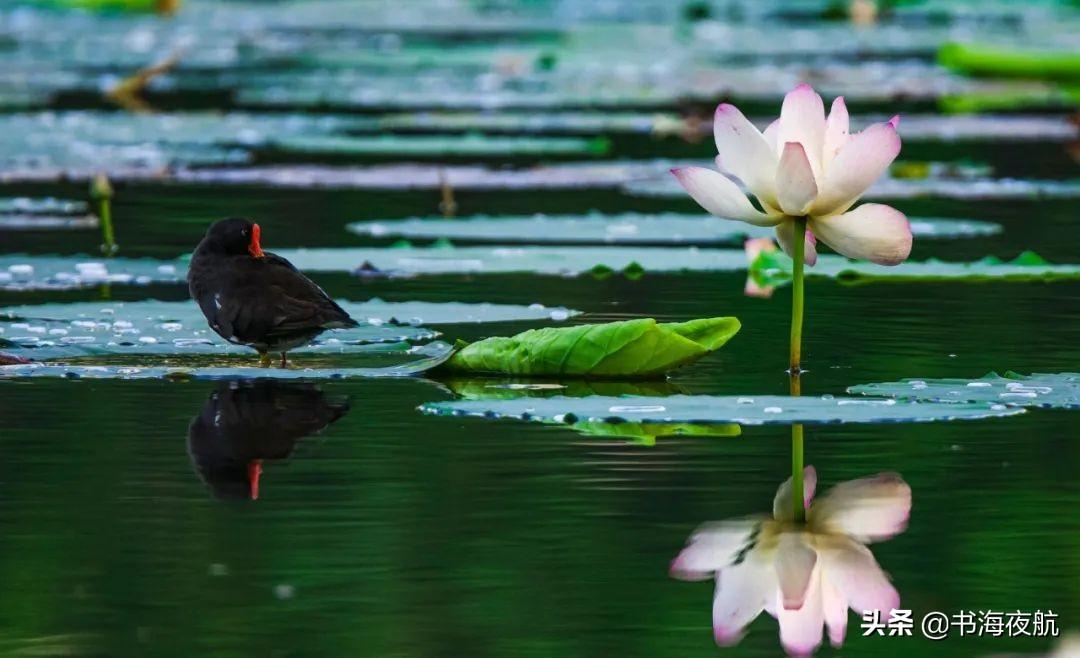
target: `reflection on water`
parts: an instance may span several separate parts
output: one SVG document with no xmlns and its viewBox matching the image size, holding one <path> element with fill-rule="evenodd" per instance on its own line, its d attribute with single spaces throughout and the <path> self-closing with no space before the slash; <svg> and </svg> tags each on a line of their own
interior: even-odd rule
<svg viewBox="0 0 1080 658">
<path fill-rule="evenodd" d="M 497 400 L 556 397 L 583 398 L 591 396 L 638 396 L 661 397 L 687 393 L 685 389 L 667 380 L 637 382 L 560 379 L 545 380 L 491 377 L 456 378 L 445 380 L 446 387 L 460 398 L 470 400 Z M 738 437 L 743 429 L 737 424 L 655 423 L 627 422 L 619 418 L 601 419 L 575 419 L 568 412 L 562 420 L 551 424 L 568 427 L 585 436 L 617 439 L 621 441 L 648 446 L 656 445 L 656 438 L 682 436 L 711 437 Z"/>
<path fill-rule="evenodd" d="M 839 483 L 819 499 L 813 500 L 817 477 L 813 467 L 807 467 L 804 472 L 806 524 L 793 522 L 792 483 L 790 478 L 779 488 L 774 499 L 772 516 L 756 516 L 705 524 L 694 533 L 671 567 L 673 577 L 698 581 L 715 575 L 716 583 L 713 606 L 713 626 L 716 643 L 725 646 L 739 643 L 745 629 L 763 610 L 779 620 L 781 644 L 790 655 L 811 654 L 822 642 L 823 628 L 827 627 L 832 645 L 838 647 L 844 642 L 849 607 L 857 613 L 878 610 L 887 620 L 889 612 L 899 606 L 899 595 L 865 544 L 890 538 L 905 530 L 911 507 L 911 488 L 899 475 L 890 473 Z"/>
<path fill-rule="evenodd" d="M 222 383 L 209 397 L 188 427 L 188 451 L 195 471 L 219 499 L 258 499 L 263 459 L 282 459 L 289 456 L 298 440 L 320 432 L 343 416 L 350 408 L 345 400 L 332 400 L 315 386 L 283 384 L 268 380 L 250 382 L 231 381 Z"/>
</svg>

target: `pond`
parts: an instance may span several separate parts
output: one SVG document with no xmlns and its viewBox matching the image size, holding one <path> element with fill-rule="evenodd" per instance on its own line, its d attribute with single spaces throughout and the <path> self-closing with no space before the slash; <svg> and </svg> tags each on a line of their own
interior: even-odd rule
<svg viewBox="0 0 1080 658">
<path fill-rule="evenodd" d="M 0 653 L 15 655 L 510 655 L 777 656 L 777 621 L 765 614 L 750 622 L 743 642 L 723 650 L 713 641 L 713 581 L 684 582 L 668 575 L 671 564 L 700 524 L 769 513 L 777 487 L 791 475 L 790 421 L 757 423 L 708 403 L 680 429 L 561 417 L 555 422 L 523 422 L 488 409 L 529 407 L 527 398 L 632 396 L 636 411 L 670 405 L 681 395 L 731 398 L 785 396 L 791 286 L 780 280 L 767 298 L 746 295 L 747 266 L 704 268 L 543 267 L 572 248 L 739 250 L 744 236 L 720 235 L 689 196 L 632 194 L 618 183 L 591 185 L 396 185 L 267 185 L 194 178 L 209 171 L 297 165 L 334 170 L 405 164 L 486 167 L 498 174 L 587 163 L 711 160 L 714 143 L 637 129 L 641 112 L 700 113 L 733 94 L 721 86 L 690 101 L 674 56 L 609 82 L 594 89 L 605 114 L 638 113 L 635 121 L 530 128 L 482 106 L 485 92 L 542 117 L 582 111 L 564 99 L 601 75 L 581 59 L 594 48 L 598 60 L 626 50 L 615 31 L 630 19 L 671 27 L 684 19 L 661 2 L 621 3 L 609 16 L 583 2 L 538 3 L 562 11 L 546 22 L 529 3 L 440 3 L 462 32 L 431 28 L 431 18 L 370 5 L 387 23 L 370 34 L 352 17 L 332 30 L 332 2 L 284 3 L 280 10 L 204 1 L 184 3 L 168 29 L 157 18 L 22 8 L 0 10 L 0 37 L 23 73 L 36 64 L 56 72 L 25 87 L 0 78 L 0 98 L 20 87 L 20 138 L 0 137 L 0 197 L 53 200 L 0 206 L 0 213 L 31 218 L 0 230 L 4 267 L 53 255 L 100 260 L 97 221 L 33 223 L 33 216 L 86 218 L 86 173 L 106 169 L 113 178 L 112 218 L 122 257 L 181 266 L 212 221 L 234 215 L 258 221 L 266 251 L 323 248 L 389 249 L 404 235 L 414 249 L 442 249 L 438 221 L 450 197 L 457 217 L 484 216 L 485 225 L 443 227 L 456 248 L 552 249 L 524 267 L 354 272 L 366 259 L 308 272 L 331 298 L 349 301 L 354 317 L 376 317 L 349 351 L 313 349 L 289 357 L 301 367 L 356 368 L 393 366 L 427 340 L 474 341 L 544 327 L 652 318 L 664 323 L 734 315 L 742 327 L 725 346 L 659 381 L 528 380 L 437 370 L 404 377 L 292 379 L 254 377 L 5 377 L 0 380 Z M 911 511 L 906 530 L 870 548 L 915 620 L 932 611 L 1053 612 L 1062 635 L 1080 620 L 1076 379 L 1065 402 L 1027 409 L 954 418 L 829 417 L 806 423 L 805 461 L 816 468 L 819 498 L 836 484 L 896 472 L 910 488 Z M 805 398 L 856 398 L 860 384 L 951 378 L 975 384 L 986 374 L 1080 372 L 1080 279 L 1041 276 L 969 279 L 807 277 L 802 388 Z M 988 179 L 1041 180 L 1067 189 L 1047 195 L 897 195 L 885 200 L 912 218 L 963 220 L 959 237 L 916 231 L 911 262 L 1011 260 L 1027 250 L 1056 265 L 1078 264 L 1076 133 L 1059 108 L 1042 106 L 1045 133 L 952 140 L 930 130 L 904 144 L 901 161 L 953 165 L 915 168 L 968 190 Z M 939 116 L 936 96 L 990 83 L 943 73 L 933 62 L 942 26 L 915 13 L 882 20 L 881 52 L 826 48 L 833 21 L 806 22 L 809 3 L 769 3 L 710 23 L 731 28 L 731 44 L 706 30 L 684 43 L 688 52 L 732 67 L 753 118 L 776 115 L 790 76 L 821 70 L 825 100 L 854 88 L 853 114 Z M 185 64 L 150 88 L 146 98 L 164 113 L 244 110 L 256 118 L 245 140 L 193 119 L 187 129 L 206 139 L 166 139 L 148 122 L 120 136 L 128 116 L 100 99 L 95 84 L 169 51 L 169 30 L 197 27 L 217 10 L 221 21 Z M 0 351 L 37 358 L 15 335 L 61 340 L 1 317 L 5 308 L 47 304 L 189 303 L 187 285 L 168 275 L 131 286 L 123 282 L 44 287 L 0 285 Z M 970 656 L 1050 652 L 1060 638 L 951 635 L 947 638 L 864 636 L 859 615 L 851 613 L 843 652 L 858 656 Z M 182 354 L 137 340 L 131 350 L 38 352 L 83 366 L 160 367 L 257 365 L 255 352 Z M 558 217 L 681 214 L 709 226 L 699 241 L 666 236 L 659 219 L 640 230 L 595 228 L 558 240 L 531 219 L 537 213 Z M 749 37 L 755 11 L 773 14 L 803 44 L 813 56 L 804 69 Z M 833 66 L 871 68 L 896 66 L 934 97 L 857 91 L 877 78 L 842 77 Z M 129 37 L 149 54 L 91 52 L 41 36 L 48 24 L 92 45 L 86 22 Z M 402 120 L 402 111 L 444 108 L 428 99 L 446 85 L 481 98 L 445 124 Z M 521 75 L 515 88 L 505 67 L 549 46 L 553 37 L 572 72 Z M 88 112 L 70 136 L 36 143 L 29 133 L 45 113 Z M 1068 42 L 1044 15 L 1009 14 L 974 24 L 994 38 L 1018 23 Z M 500 89 L 459 85 L 494 66 L 477 41 L 502 44 Z M 349 94 L 320 75 L 376 79 L 370 95 Z M 963 24 L 967 3 L 927 3 L 926 13 Z M 432 413 L 432 404 L 478 404 L 478 415 Z M 434 142 L 384 140 L 381 135 L 444 135 Z M 397 35 L 396 59 L 379 59 L 388 34 Z M 282 127 L 281 107 L 313 120 Z M 441 68 L 427 61 L 439 49 L 458 55 Z M 524 220 L 520 232 L 491 225 L 500 217 Z M 887 37 L 897 31 L 914 35 L 909 52 Z M 564 35 L 576 23 L 611 35 Z M 1077 20 L 1065 4 L 1048 16 Z M 508 305 L 462 310 L 447 303 Z"/>
</svg>

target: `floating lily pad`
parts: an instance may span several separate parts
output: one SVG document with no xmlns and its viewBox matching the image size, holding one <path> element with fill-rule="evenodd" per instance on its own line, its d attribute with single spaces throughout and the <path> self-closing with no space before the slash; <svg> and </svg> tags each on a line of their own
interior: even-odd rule
<svg viewBox="0 0 1080 658">
<path fill-rule="evenodd" d="M 399 377 L 409 377 L 417 375 L 436 367 L 452 354 L 453 348 L 446 343 L 434 342 L 423 346 L 411 348 L 406 354 L 412 359 L 403 364 L 384 367 L 302 368 L 227 367 L 223 366 L 189 367 L 148 367 L 105 365 L 66 365 L 37 363 L 0 366 L 0 379 L 44 378 L 83 379 L 134 379 L 209 380 L 260 379 L 317 380 Z"/>
<path fill-rule="evenodd" d="M 555 247 L 533 246 L 505 247 L 402 246 L 396 247 L 292 249 L 275 250 L 302 270 L 312 272 L 353 272 L 363 275 L 402 277 L 422 275 L 524 273 L 558 276 L 576 276 L 588 273 L 602 277 L 619 271 L 632 278 L 645 273 L 669 273 L 687 271 L 740 271 L 748 269 L 743 250 L 663 247 Z M 107 283 L 120 284 L 180 283 L 186 275 L 185 260 L 123 259 L 94 260 L 90 257 L 18 256 L 0 256 L 0 290 L 68 289 Z M 808 276 L 824 276 L 852 282 L 885 279 L 1029 280 L 1080 279 L 1080 264 L 1051 264 L 1034 254 L 1026 253 L 1007 263 L 991 257 L 970 263 L 953 263 L 930 260 L 922 262 L 911 261 L 890 268 L 828 254 L 819 256 L 817 266 L 807 269 Z M 750 272 L 761 285 L 778 285 L 790 280 L 790 259 L 778 252 L 760 254 Z M 549 309 L 547 313 L 557 320 L 562 309 Z M 534 309 L 536 318 L 545 315 L 544 309 Z"/>
<path fill-rule="evenodd" d="M 598 156 L 606 154 L 610 147 L 609 141 L 602 138 L 575 138 L 499 137 L 475 135 L 410 136 L 388 135 L 369 137 L 337 136 L 332 135 L 318 136 L 299 135 L 275 140 L 269 145 L 280 150 L 299 153 L 365 156 L 453 157 L 530 156 L 548 155 L 577 156 Z"/>
<path fill-rule="evenodd" d="M 553 164 L 524 168 L 508 169 L 474 165 L 410 164 L 389 164 L 362 166 L 336 166 L 317 164 L 182 169 L 166 174 L 178 182 L 227 185 L 257 185 L 286 188 L 379 189 L 439 189 L 447 185 L 457 190 L 614 188 L 631 181 L 654 178 L 666 173 L 676 163 L 669 161 L 603 161 Z M 149 176 L 136 172 L 124 172 L 121 177 L 143 179 Z M 41 176 L 29 171 L 26 177 L 37 178 Z M 8 179 L 19 180 L 20 176 L 8 174 Z M 163 173 L 158 172 L 153 176 L 162 177 Z"/>
<path fill-rule="evenodd" d="M 680 126 L 682 121 L 678 115 L 672 114 L 661 115 L 653 113 L 563 112 L 445 113 L 425 113 L 398 113 L 383 117 L 378 122 L 379 129 L 388 130 L 463 131 L 486 131 L 541 134 L 546 133 L 596 134 L 601 133 L 651 133 L 664 126 Z"/>
<path fill-rule="evenodd" d="M 64 290 L 104 284 L 124 284 L 144 285 L 155 283 L 179 283 L 185 280 L 186 264 L 174 261 L 165 261 L 146 258 L 140 259 L 120 258 L 102 259 L 89 256 L 33 256 L 16 254 L 12 255 L 0 255 L 0 290 Z"/>
<path fill-rule="evenodd" d="M 659 323 L 650 318 L 572 327 L 533 329 L 511 337 L 492 337 L 470 344 L 462 344 L 445 366 L 454 372 L 493 373 L 532 377 L 637 378 L 657 377 L 701 358 L 725 345 L 740 329 L 740 322 L 734 317 L 716 317 L 677 323 Z"/>
<path fill-rule="evenodd" d="M 8 230 L 12 231 L 19 230 L 37 231 L 42 230 L 63 230 L 96 228 L 99 223 L 98 217 L 91 215 L 55 215 L 33 214 L 0 214 L 0 230 Z"/>
<path fill-rule="evenodd" d="M 636 277 L 643 272 L 712 271 L 735 271 L 747 269 L 746 258 L 742 250 L 710 250 L 693 248 L 535 247 L 405 247 L 289 249 L 274 250 L 302 270 L 312 272 L 352 272 L 390 276 L 532 272 L 547 275 L 574 276 L 589 272 L 603 277 L 617 271 Z M 95 260 L 87 256 L 64 257 L 15 255 L 0 257 L 0 290 L 70 289 L 107 283 L 140 285 L 184 282 L 187 264 L 183 259 L 173 261 L 116 258 Z"/>
<path fill-rule="evenodd" d="M 598 247 L 422 247 L 280 250 L 275 252 L 287 258 L 302 270 L 322 271 L 375 271 L 398 276 L 475 273 L 502 273 L 529 272 L 550 275 L 573 276 L 589 272 L 602 275 L 622 271 L 634 276 L 642 272 L 715 271 L 738 271 L 746 268 L 746 258 L 741 250 L 649 247 L 630 248 Z"/>
<path fill-rule="evenodd" d="M 1080 196 L 1080 182 L 1068 180 L 975 179 L 969 180 L 908 179 L 886 178 L 878 181 L 862 196 L 866 200 L 888 200 L 931 197 L 954 199 L 1002 200 L 1046 198 L 1059 198 L 1070 199 Z M 673 198 L 688 198 L 685 191 L 672 176 L 625 183 L 622 188 L 628 193 L 639 196 Z"/>
<path fill-rule="evenodd" d="M 28 197 L 10 197 L 8 198 L 0 198 L 0 214 L 7 214 L 28 215 L 33 214 L 56 215 L 74 215 L 86 213 L 88 207 L 86 203 L 82 201 L 47 197 L 36 198 Z"/>
<path fill-rule="evenodd" d="M 884 396 L 903 399 L 924 400 L 943 402 L 984 402 L 1026 407 L 1061 408 L 1080 408 L 1080 373 L 1039 373 L 1028 375 L 1007 372 L 1004 377 L 992 372 L 979 379 L 907 379 L 896 382 L 878 383 L 853 386 L 848 389 L 849 393 L 865 395 Z"/>
<path fill-rule="evenodd" d="M 880 280 L 965 280 L 970 281 L 993 280 L 1022 281 L 1078 279 L 1080 275 L 1080 265 L 1070 264 L 1055 265 L 1032 252 L 1024 252 L 1009 262 L 991 257 L 968 263 L 946 262 L 932 259 L 925 261 L 907 261 L 895 266 L 883 266 L 864 261 L 852 261 L 837 255 L 821 255 L 813 267 L 805 268 L 807 276 L 833 278 L 848 282 L 859 283 Z M 750 266 L 750 275 L 759 286 L 784 284 L 790 281 L 793 262 L 785 253 L 777 251 L 761 251 Z"/>
<path fill-rule="evenodd" d="M 105 112 L 50 112 L 46 113 L 0 115 L 0 133 L 3 137 L 4 155 L 0 156 L 0 172 L 11 178 L 86 177 L 103 170 L 120 180 L 128 174 L 159 176 L 171 166 L 243 164 L 251 159 L 251 149 L 266 145 L 269 141 L 332 134 L 352 126 L 352 119 L 327 116 L 263 115 L 236 113 L 212 113 L 140 114 Z"/>
<path fill-rule="evenodd" d="M 137 302 L 91 302 L 0 308 L 0 343 L 7 352 L 37 360 L 97 355 L 166 355 L 253 354 L 250 348 L 229 344 L 210 329 L 196 305 L 190 302 L 141 301 Z M 295 353 L 347 353 L 364 351 L 372 344 L 430 340 L 438 336 L 438 332 L 413 326 L 397 326 L 380 322 L 348 329 L 325 332 L 310 344 L 296 349 Z"/>
<path fill-rule="evenodd" d="M 410 113 L 385 116 L 371 125 L 374 130 L 438 131 L 475 131 L 541 134 L 582 134 L 615 133 L 670 135 L 705 138 L 712 135 L 711 121 L 683 118 L 676 114 L 619 112 L 563 112 L 502 112 Z M 1017 116 L 953 116 L 904 114 L 902 131 L 905 142 L 924 140 L 943 141 L 970 140 L 987 141 L 1058 140 L 1076 138 L 1077 128 L 1064 117 L 1031 115 Z M 871 123 L 887 121 L 889 116 L 867 118 L 859 117 L 859 125 L 852 128 L 858 131 Z M 753 121 L 763 130 L 774 118 Z"/>
<path fill-rule="evenodd" d="M 1024 410 L 1000 404 L 913 402 L 890 399 L 766 396 L 701 396 L 675 395 L 663 398 L 632 396 L 612 396 L 531 398 L 512 400 L 467 400 L 427 403 L 420 407 L 421 412 L 437 415 L 500 418 L 573 424 L 584 422 L 663 424 L 688 423 L 695 425 L 724 424 L 756 425 L 771 424 L 794 424 L 922 422 L 989 418 L 1016 415 Z"/>
<path fill-rule="evenodd" d="M 576 379 L 538 382 L 534 380 L 520 379 L 502 380 L 485 377 L 485 378 L 440 380 L 458 397 L 473 400 L 517 399 L 538 397 L 567 396 L 579 398 L 594 395 L 633 395 L 659 398 L 679 392 L 679 388 L 665 380 L 638 382 L 599 381 Z M 669 423 L 661 424 L 589 421 L 570 424 L 570 428 L 586 436 L 617 438 L 644 445 L 654 445 L 657 438 L 677 436 L 716 437 L 733 437 L 741 435 L 741 426 L 734 424 L 713 424 Z"/>
<path fill-rule="evenodd" d="M 350 223 L 347 227 L 352 232 L 373 237 L 393 237 L 503 243 L 620 244 L 738 244 L 748 238 L 774 236 L 774 230 L 706 215 L 686 215 L 666 213 L 652 215 L 633 213 L 611 215 L 593 214 L 557 216 L 544 215 L 491 217 L 487 216 L 453 219 L 431 217 L 386 221 Z M 987 222 L 938 218 L 911 218 L 912 234 L 920 238 L 970 237 L 991 235 L 1001 232 L 1001 225 Z"/>
<path fill-rule="evenodd" d="M 377 189 L 438 189 L 447 184 L 456 190 L 606 189 L 619 187 L 632 195 L 690 199 L 668 170 L 676 166 L 709 164 L 702 161 L 606 161 L 550 164 L 528 168 L 508 169 L 474 165 L 392 164 L 361 166 L 337 166 L 316 164 L 251 166 L 247 167 L 182 168 L 171 172 L 155 172 L 153 176 L 136 172 L 121 172 L 117 178 L 141 179 L 166 177 L 177 182 L 228 185 L 259 185 L 284 188 Z M 964 199 L 998 199 L 1073 198 L 1080 196 L 1080 182 L 1069 180 L 978 179 L 970 180 L 931 180 L 882 179 L 867 192 L 865 198 L 884 200 L 929 197 Z M 6 175 L 13 181 L 22 177 L 16 172 Z"/>
<path fill-rule="evenodd" d="M 191 302 L 150 302 L 88 302 L 0 308 L 0 346 L 10 353 L 39 360 L 66 357 L 108 354 L 160 354 L 179 355 L 202 354 L 252 354 L 251 349 L 229 344 L 211 331 L 197 306 Z M 423 323 L 449 324 L 527 320 L 565 320 L 578 312 L 562 308 L 551 308 L 540 305 L 524 306 L 484 304 L 407 302 L 392 303 L 376 299 L 365 302 L 340 302 L 344 309 L 364 325 L 355 328 L 325 332 L 310 345 L 294 350 L 298 353 L 349 353 L 364 351 L 371 344 L 426 341 L 438 337 L 438 332 L 418 326 Z"/>
</svg>

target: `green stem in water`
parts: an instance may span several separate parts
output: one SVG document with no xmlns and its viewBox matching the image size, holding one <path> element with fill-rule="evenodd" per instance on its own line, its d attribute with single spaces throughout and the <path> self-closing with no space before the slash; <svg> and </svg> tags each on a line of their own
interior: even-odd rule
<svg viewBox="0 0 1080 658">
<path fill-rule="evenodd" d="M 805 301 L 804 286 L 805 246 L 807 219 L 804 217 L 795 219 L 792 290 L 793 290 L 790 338 L 790 350 L 789 371 L 791 396 L 801 395 L 801 352 L 802 330 Z M 805 523 L 804 490 L 804 456 L 803 425 L 792 425 L 792 495 L 793 519 L 798 523 Z"/>
<path fill-rule="evenodd" d="M 116 251 L 116 247 L 115 238 L 111 215 L 111 201 L 107 198 L 99 200 L 99 215 L 102 226 L 103 242 L 102 249 L 105 255 L 110 256 Z"/>
<path fill-rule="evenodd" d="M 111 200 L 114 193 L 108 178 L 103 174 L 99 174 L 91 181 L 90 196 L 95 203 L 97 212 L 101 226 L 103 242 L 100 248 L 106 257 L 110 257 L 116 253 L 117 249 L 111 215 Z"/>
</svg>

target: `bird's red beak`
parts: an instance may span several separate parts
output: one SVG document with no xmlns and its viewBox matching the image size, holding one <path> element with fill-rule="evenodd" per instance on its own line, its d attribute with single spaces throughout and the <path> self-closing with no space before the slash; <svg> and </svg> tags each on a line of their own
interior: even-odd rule
<svg viewBox="0 0 1080 658">
<path fill-rule="evenodd" d="M 261 230 L 259 224 L 253 224 L 251 238 L 248 249 L 250 255 L 256 258 L 261 258 L 265 255 L 260 246 L 260 240 Z"/>
</svg>

